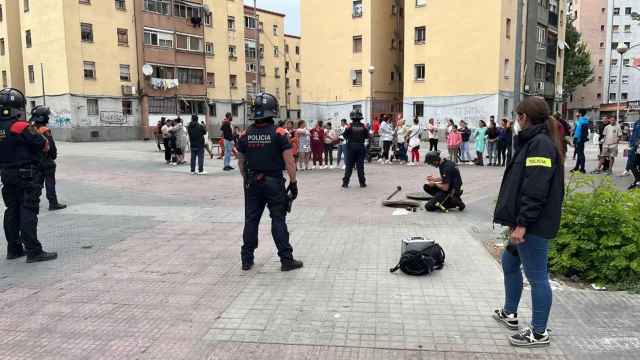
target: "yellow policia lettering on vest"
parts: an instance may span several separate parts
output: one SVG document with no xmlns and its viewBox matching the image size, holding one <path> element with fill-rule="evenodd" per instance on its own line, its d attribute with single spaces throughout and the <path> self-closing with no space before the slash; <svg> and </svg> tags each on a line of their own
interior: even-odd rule
<svg viewBox="0 0 640 360">
<path fill-rule="evenodd" d="M 542 157 L 530 157 L 526 159 L 526 167 L 544 167 L 551 168 L 552 166 L 552 162 L 550 158 Z"/>
</svg>

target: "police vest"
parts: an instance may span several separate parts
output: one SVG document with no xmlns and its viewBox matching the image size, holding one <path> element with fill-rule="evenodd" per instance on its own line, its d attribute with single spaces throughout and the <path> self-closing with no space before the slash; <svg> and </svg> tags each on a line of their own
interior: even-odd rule
<svg viewBox="0 0 640 360">
<path fill-rule="evenodd" d="M 276 130 L 273 124 L 268 124 L 264 126 L 253 125 L 248 128 L 246 133 L 241 141 L 245 142 L 246 149 L 245 154 L 247 169 L 253 171 L 276 174 L 283 171 L 285 168 L 284 160 L 282 155 L 283 151 L 290 147 L 288 141 L 288 137 L 285 130 L 281 129 Z"/>
<path fill-rule="evenodd" d="M 351 144 L 364 144 L 368 136 L 368 130 L 361 124 L 357 124 L 353 123 L 351 128 L 350 131 L 350 135 L 348 141 Z"/>
<path fill-rule="evenodd" d="M 11 127 L 14 121 L 4 120 L 0 120 L 0 167 L 3 167 L 13 165 L 16 161 L 16 138 L 14 134 L 11 134 Z"/>
<path fill-rule="evenodd" d="M 29 125 L 24 121 L 14 121 L 0 120 L 0 167 L 10 167 L 39 162 L 42 159 L 43 151 L 46 141 L 42 135 L 38 134 L 29 133 L 27 129 Z"/>
</svg>

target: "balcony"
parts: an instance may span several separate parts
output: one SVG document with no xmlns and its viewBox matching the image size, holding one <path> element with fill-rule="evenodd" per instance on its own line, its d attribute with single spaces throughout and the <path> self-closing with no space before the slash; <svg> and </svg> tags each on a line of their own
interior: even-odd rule
<svg viewBox="0 0 640 360">
<path fill-rule="evenodd" d="M 558 21 L 559 17 L 557 13 L 553 12 L 550 11 L 548 14 L 548 24 L 549 26 L 558 27 Z"/>
<path fill-rule="evenodd" d="M 548 43 L 546 47 L 546 55 L 548 60 L 552 60 L 554 62 L 556 61 L 558 44 L 557 46 L 557 43 L 550 42 L 552 43 Z"/>
</svg>

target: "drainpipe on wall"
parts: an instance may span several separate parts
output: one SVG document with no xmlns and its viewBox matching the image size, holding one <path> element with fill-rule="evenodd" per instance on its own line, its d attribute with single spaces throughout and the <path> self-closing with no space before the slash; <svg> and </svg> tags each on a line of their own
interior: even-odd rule
<svg viewBox="0 0 640 360">
<path fill-rule="evenodd" d="M 524 4 L 524 0 L 517 0 L 517 18 L 516 23 L 515 56 L 515 66 L 514 97 L 514 101 L 513 108 L 515 109 L 519 104 L 521 96 L 522 82 L 522 48 L 523 28 L 524 20 L 523 22 L 524 10 L 523 11 Z"/>
</svg>

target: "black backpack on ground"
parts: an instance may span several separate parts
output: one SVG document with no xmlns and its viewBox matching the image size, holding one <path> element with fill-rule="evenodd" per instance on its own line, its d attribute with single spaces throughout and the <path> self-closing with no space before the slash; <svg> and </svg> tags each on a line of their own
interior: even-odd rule
<svg viewBox="0 0 640 360">
<path fill-rule="evenodd" d="M 398 264 L 389 271 L 393 273 L 400 269 L 406 274 L 415 276 L 426 275 L 436 270 L 440 270 L 443 268 L 445 259 L 445 253 L 441 246 L 437 244 L 433 244 L 421 251 L 410 250 L 403 253 Z"/>
</svg>

